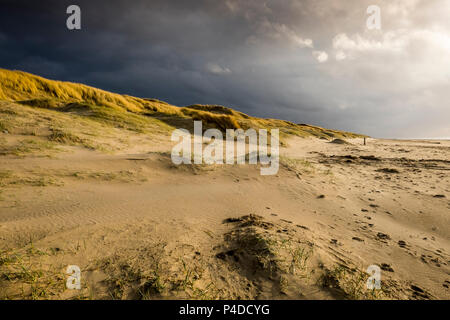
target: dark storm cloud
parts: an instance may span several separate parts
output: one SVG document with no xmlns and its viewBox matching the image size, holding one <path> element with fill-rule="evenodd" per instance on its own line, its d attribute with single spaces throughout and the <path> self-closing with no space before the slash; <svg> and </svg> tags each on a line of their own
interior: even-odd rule
<svg viewBox="0 0 450 320">
<path fill-rule="evenodd" d="M 0 67 L 19 69 L 56 79 L 81 82 L 112 91 L 144 97 L 155 97 L 179 105 L 198 103 L 226 105 L 257 116 L 276 117 L 302 123 L 311 123 L 327 127 L 357 131 L 378 136 L 450 136 L 448 121 L 449 109 L 444 103 L 449 97 L 444 87 L 449 84 L 450 74 L 441 74 L 450 65 L 445 53 L 450 53 L 448 38 L 449 25 L 438 0 L 391 0 L 383 8 L 383 32 L 373 35 L 365 30 L 366 8 L 373 0 L 286 0 L 282 1 L 242 0 L 214 1 L 210 0 L 94 1 L 0 1 Z M 82 12 L 82 31 L 69 31 L 66 27 L 66 8 L 72 4 L 80 5 Z M 436 57 L 437 68 L 428 62 Z"/>
</svg>

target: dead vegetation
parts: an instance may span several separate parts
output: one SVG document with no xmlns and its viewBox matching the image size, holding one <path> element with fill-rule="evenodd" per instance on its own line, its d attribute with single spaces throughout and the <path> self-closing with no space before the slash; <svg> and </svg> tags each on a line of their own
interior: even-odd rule
<svg viewBox="0 0 450 320">
<path fill-rule="evenodd" d="M 387 287 L 383 285 L 380 290 L 374 289 L 368 289 L 366 284 L 369 277 L 369 274 L 360 269 L 340 264 L 336 264 L 331 269 L 325 268 L 323 273 L 317 282 L 324 288 L 328 289 L 337 298 L 355 300 L 373 300 L 388 299 L 387 292 L 382 289 Z"/>
<path fill-rule="evenodd" d="M 48 136 L 48 140 L 63 144 L 71 145 L 86 144 L 86 140 L 79 137 L 69 132 L 66 132 L 62 130 L 58 129 L 51 129 L 52 133 Z"/>
<path fill-rule="evenodd" d="M 135 251 L 127 257 L 121 252 L 100 260 L 94 264 L 93 268 L 99 268 L 108 275 L 104 282 L 107 289 L 103 298 L 112 299 L 140 299 L 144 300 L 174 298 L 203 299 L 217 299 L 223 296 L 212 280 L 208 264 L 198 251 L 192 252 L 186 252 L 186 247 L 180 246 L 174 256 L 166 247 L 167 243 L 157 242 L 143 249 Z"/>
<path fill-rule="evenodd" d="M 264 279 L 271 279 L 279 284 L 288 280 L 287 274 L 305 278 L 309 278 L 308 261 L 312 254 L 314 247 L 312 243 L 295 237 L 294 231 L 285 228 L 281 228 L 270 222 L 265 221 L 262 217 L 255 215 L 249 215 L 236 219 L 230 219 L 225 222 L 235 224 L 234 229 L 225 235 L 225 241 L 228 247 L 227 251 L 219 253 L 217 257 L 223 260 L 239 264 L 242 270 L 247 270 L 247 276 L 252 278 L 257 277 Z"/>
<path fill-rule="evenodd" d="M 88 179 L 98 181 L 126 183 L 135 182 L 144 182 L 148 179 L 139 174 L 139 172 L 130 170 L 121 170 L 119 171 L 108 172 L 104 171 L 85 171 L 63 172 L 56 172 L 55 174 L 62 177 L 73 177 L 79 180 L 84 180 Z"/>
<path fill-rule="evenodd" d="M 13 187 L 30 186 L 35 187 L 56 186 L 62 186 L 63 182 L 53 177 L 44 175 L 16 175 L 9 171 L 0 171 L 0 186 L 5 187 Z"/>
<path fill-rule="evenodd" d="M 280 165 L 285 168 L 289 171 L 293 172 L 299 177 L 299 179 L 302 174 L 313 174 L 315 173 L 317 169 L 315 168 L 314 164 L 309 161 L 305 159 L 298 159 L 284 156 L 280 156 Z"/>
<path fill-rule="evenodd" d="M 129 170 L 109 171 L 96 171 L 88 170 L 84 171 L 78 170 L 60 170 L 44 171 L 34 170 L 18 173 L 11 170 L 0 170 L 0 186 L 5 190 L 13 188 L 27 187 L 42 187 L 53 186 L 57 187 L 64 186 L 66 179 L 74 179 L 80 181 L 91 180 L 100 183 L 104 182 L 117 183 L 138 183 L 147 181 L 146 177 L 141 175 L 138 171 Z"/>
<path fill-rule="evenodd" d="M 65 290 L 65 278 L 62 269 L 48 267 L 43 261 L 46 256 L 54 254 L 50 252 L 46 252 L 36 249 L 32 242 L 23 249 L 15 252 L 10 250 L 0 251 L 0 299 L 29 299 L 33 300 L 50 299 L 55 298 Z"/>
<path fill-rule="evenodd" d="M 321 298 L 350 299 L 386 299 L 410 297 L 416 299 L 430 297 L 426 291 L 414 290 L 412 285 L 403 285 L 390 279 L 382 279 L 382 290 L 367 289 L 366 285 L 369 274 L 353 264 L 332 263 L 327 265 L 322 264 L 324 251 L 306 235 L 307 229 L 297 229 L 287 221 L 271 222 L 258 215 L 252 214 L 235 218 L 228 218 L 223 223 L 229 228 L 209 250 L 201 249 L 187 243 L 179 243 L 175 247 L 164 241 L 155 239 L 146 239 L 143 246 L 121 249 L 92 260 L 82 268 L 84 275 L 96 272 L 106 276 L 98 283 L 83 281 L 81 291 L 69 297 L 73 299 L 225 299 L 258 299 L 267 297 L 290 298 L 307 298 L 302 292 L 319 292 Z M 0 251 L 0 279 L 2 299 L 58 299 L 66 294 L 64 267 L 49 264 L 46 260 L 63 252 L 76 256 L 82 249 L 79 244 L 74 250 L 56 248 L 44 250 L 37 249 L 30 240 L 22 249 Z"/>
<path fill-rule="evenodd" d="M 40 139 L 33 139 L 21 139 L 12 144 L 2 143 L 0 145 L 0 155 L 5 156 L 10 155 L 19 157 L 23 157 L 30 154 L 40 157 L 48 157 L 59 151 L 56 144 L 52 143 L 51 141 L 47 141 Z"/>
<path fill-rule="evenodd" d="M 294 291 L 304 286 L 317 287 L 329 292 L 334 297 L 340 299 L 379 299 L 388 297 L 384 291 L 367 289 L 366 284 L 369 275 L 358 268 L 350 268 L 349 266 L 333 265 L 328 269 L 313 259 L 315 245 L 289 227 L 267 222 L 261 216 L 251 215 L 239 218 L 228 219 L 224 222 L 235 225 L 234 229 L 225 235 L 225 240 L 227 244 L 227 250 L 219 253 L 216 257 L 229 263 L 239 265 L 240 270 L 246 270 L 246 276 L 256 282 L 272 281 L 281 294 Z"/>
</svg>

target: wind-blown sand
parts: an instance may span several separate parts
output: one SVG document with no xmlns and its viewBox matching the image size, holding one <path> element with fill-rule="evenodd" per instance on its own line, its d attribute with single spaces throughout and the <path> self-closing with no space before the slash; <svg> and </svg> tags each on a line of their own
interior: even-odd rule
<svg viewBox="0 0 450 320">
<path fill-rule="evenodd" d="M 79 84 L 53 81 L 25 73 L 0 69 L 0 298 L 11 299 L 337 299 L 449 299 L 449 291 L 450 141 L 411 141 L 368 139 L 364 146 L 362 135 L 273 119 L 256 118 L 222 106 L 208 105 L 177 107 L 155 99 L 144 99 L 116 94 Z M 169 136 L 176 128 L 192 129 L 194 120 L 201 121 L 204 128 L 231 129 L 280 129 L 280 169 L 277 175 L 261 176 L 259 165 L 173 165 L 170 156 L 173 144 Z M 66 288 L 68 266 L 78 266 L 81 271 L 80 291 Z M 368 267 L 381 269 L 381 289 L 367 289 Z"/>
<path fill-rule="evenodd" d="M 328 140 L 312 138 L 290 138 L 281 150 L 282 158 L 279 173 L 275 176 L 261 176 L 257 165 L 191 166 L 174 167 L 170 159 L 171 144 L 167 136 L 138 137 L 130 147 L 108 153 L 87 150 L 78 146 L 66 146 L 59 152 L 50 151 L 50 157 L 43 157 L 40 151 L 20 156 L 5 153 L 0 156 L 1 179 L 0 222 L 0 297 L 56 299 L 77 298 L 111 299 L 164 298 L 217 299 L 331 299 L 335 298 L 446 299 L 450 298 L 450 214 L 450 141 L 411 141 L 368 139 L 366 147 L 360 139 L 348 140 L 349 144 L 332 144 Z M 382 290 L 366 290 L 366 269 L 371 265 L 381 265 Z M 65 289 L 67 265 L 78 265 L 81 269 L 82 290 Z M 22 137 L 9 132 L 0 134 L 4 146 Z"/>
</svg>

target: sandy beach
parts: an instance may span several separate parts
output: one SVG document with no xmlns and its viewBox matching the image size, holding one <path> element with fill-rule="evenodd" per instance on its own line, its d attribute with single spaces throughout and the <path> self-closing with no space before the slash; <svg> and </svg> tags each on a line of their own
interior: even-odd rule
<svg viewBox="0 0 450 320">
<path fill-rule="evenodd" d="M 362 138 L 339 140 L 289 136 L 280 150 L 280 171 L 274 176 L 260 176 L 259 165 L 173 165 L 169 154 L 173 144 L 166 133 L 144 134 L 87 122 L 80 118 L 72 118 L 71 129 L 104 146 L 105 151 L 56 140 L 50 146 L 47 138 L 49 127 L 59 122 L 67 124 L 72 115 L 2 101 L 0 111 L 13 125 L 0 133 L 1 148 L 0 157 L 0 298 L 75 299 L 376 299 L 448 299 L 450 295 L 450 209 L 450 141 L 368 139 L 365 146 Z M 81 273 L 81 290 L 67 290 L 66 284 L 68 265 L 80 266 Z M 381 267 L 381 290 L 366 289 L 367 269 L 371 264 Z M 17 123 L 30 120 L 34 122 L 24 126 Z"/>
</svg>

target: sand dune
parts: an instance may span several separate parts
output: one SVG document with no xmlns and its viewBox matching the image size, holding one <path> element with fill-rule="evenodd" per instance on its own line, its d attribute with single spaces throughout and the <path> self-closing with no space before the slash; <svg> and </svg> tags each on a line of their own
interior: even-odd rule
<svg viewBox="0 0 450 320">
<path fill-rule="evenodd" d="M 110 119 L 90 117 L 78 112 L 64 112 L 6 101 L 0 102 L 1 125 L 0 142 L 0 298 L 71 299 L 161 299 L 172 298 L 207 299 L 448 299 L 450 295 L 450 215 L 450 141 L 411 141 L 367 139 L 367 146 L 359 135 L 335 135 L 349 142 L 345 144 L 330 143 L 334 137 L 286 134 L 281 150 L 280 171 L 275 176 L 261 176 L 257 165 L 218 165 L 174 166 L 170 158 L 171 143 L 169 123 L 157 118 L 140 120 L 141 130 L 133 130 L 131 120 L 126 118 L 122 127 Z M 382 290 L 366 289 L 367 269 L 372 264 L 382 268 Z M 68 264 L 81 267 L 82 290 L 67 290 L 66 284 Z"/>
</svg>

